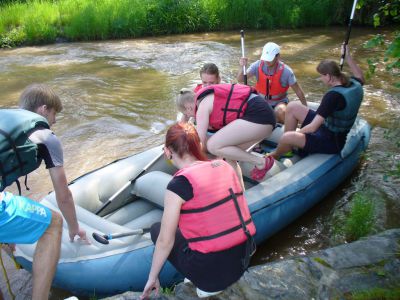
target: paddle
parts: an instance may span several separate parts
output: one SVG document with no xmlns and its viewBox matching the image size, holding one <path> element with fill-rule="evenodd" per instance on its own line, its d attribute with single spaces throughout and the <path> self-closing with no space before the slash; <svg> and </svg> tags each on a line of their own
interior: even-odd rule
<svg viewBox="0 0 400 300">
<path fill-rule="evenodd" d="M 122 233 L 118 233 L 102 234 L 104 235 L 97 233 L 93 232 L 92 237 L 98 242 L 104 244 L 109 244 L 109 240 L 117 238 L 119 238 L 134 235 L 141 235 L 150 232 L 150 228 L 145 228 L 141 229 L 138 229 L 127 232 Z"/>
<path fill-rule="evenodd" d="M 246 57 L 245 56 L 244 41 L 244 30 L 242 30 L 240 31 L 241 37 L 241 44 L 242 58 Z M 244 84 L 247 85 L 247 80 L 246 67 L 247 66 L 243 65 L 243 72 Z"/>
<path fill-rule="evenodd" d="M 163 156 L 164 152 L 162 151 L 159 155 L 146 165 L 138 175 L 134 178 L 129 181 L 122 187 L 103 204 L 95 213 L 97 215 L 99 215 L 105 208 L 111 204 L 114 199 L 115 199 L 124 191 L 140 177 L 145 174 L 146 171 L 156 162 L 157 162 L 160 157 Z"/>
<path fill-rule="evenodd" d="M 344 48 L 343 53 L 341 56 L 340 63 L 340 67 L 341 71 L 343 69 L 343 65 L 346 53 L 346 47 L 348 44 L 350 36 L 352 24 L 352 20 L 354 16 L 356 6 L 357 2 L 357 0 L 354 0 L 353 6 L 352 9 L 347 32 L 344 44 Z"/>
</svg>

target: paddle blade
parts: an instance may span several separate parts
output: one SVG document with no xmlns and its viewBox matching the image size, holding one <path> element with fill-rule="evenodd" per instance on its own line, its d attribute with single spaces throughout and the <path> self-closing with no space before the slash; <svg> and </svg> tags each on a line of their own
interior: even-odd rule
<svg viewBox="0 0 400 300">
<path fill-rule="evenodd" d="M 109 240 L 108 240 L 106 235 L 101 235 L 97 233 L 93 232 L 93 234 L 92 235 L 95 240 L 100 243 L 105 244 L 109 244 Z"/>
</svg>

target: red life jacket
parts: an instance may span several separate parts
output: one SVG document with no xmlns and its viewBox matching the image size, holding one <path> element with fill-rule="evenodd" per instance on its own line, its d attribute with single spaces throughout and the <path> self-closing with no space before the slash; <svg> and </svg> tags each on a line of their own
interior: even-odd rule
<svg viewBox="0 0 400 300">
<path fill-rule="evenodd" d="M 229 164 L 222 160 L 213 160 L 215 161 L 202 162 L 180 170 L 174 176 L 185 176 L 192 186 L 194 197 L 182 205 L 179 223 L 179 227 L 183 236 L 187 239 L 190 249 L 205 253 L 220 251 L 231 248 L 242 243 L 255 234 L 256 230 L 249 211 L 246 200 L 243 195 L 242 188 L 235 172 Z M 237 205 L 236 206 L 234 198 L 236 198 Z"/>
<path fill-rule="evenodd" d="M 201 89 L 196 93 L 196 98 L 195 102 L 196 111 L 199 104 L 202 99 L 209 94 L 214 93 L 213 108 L 209 118 L 209 126 L 213 129 L 218 130 L 235 120 L 242 117 L 247 107 L 247 101 L 252 93 L 257 93 L 252 87 L 240 84 L 218 84 L 208 86 Z"/>
<path fill-rule="evenodd" d="M 196 93 L 201 89 L 203 88 L 203 85 L 201 84 L 197 84 L 195 88 L 193 90 L 194 93 Z"/>
<path fill-rule="evenodd" d="M 278 61 L 274 71 L 272 75 L 266 75 L 262 69 L 265 61 L 261 61 L 258 70 L 258 80 L 254 88 L 260 93 L 264 94 L 266 99 L 273 101 L 279 101 L 286 98 L 289 86 L 285 87 L 282 86 L 280 80 L 285 66 L 283 62 Z"/>
</svg>

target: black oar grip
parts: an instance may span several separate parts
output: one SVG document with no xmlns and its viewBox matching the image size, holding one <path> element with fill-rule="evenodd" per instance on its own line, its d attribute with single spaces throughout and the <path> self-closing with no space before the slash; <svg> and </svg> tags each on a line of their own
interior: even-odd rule
<svg viewBox="0 0 400 300">
<path fill-rule="evenodd" d="M 92 235 L 95 240 L 100 243 L 105 244 L 109 244 L 109 240 L 108 240 L 106 235 L 102 235 L 94 232 L 93 233 Z"/>
</svg>

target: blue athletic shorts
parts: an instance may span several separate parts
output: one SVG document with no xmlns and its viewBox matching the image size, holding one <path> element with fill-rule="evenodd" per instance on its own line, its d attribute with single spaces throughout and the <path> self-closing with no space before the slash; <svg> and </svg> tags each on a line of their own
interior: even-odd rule
<svg viewBox="0 0 400 300">
<path fill-rule="evenodd" d="M 51 211 L 46 207 L 37 202 L 36 202 L 25 197 L 14 195 L 8 192 L 3 192 L 3 198 L 0 202 L 0 243 L 32 244 L 39 240 L 48 227 L 51 222 Z"/>
<path fill-rule="evenodd" d="M 287 105 L 288 103 L 288 98 L 286 98 L 278 101 L 266 100 L 271 106 L 274 110 L 277 105 L 282 103 Z"/>
<path fill-rule="evenodd" d="M 306 133 L 306 142 L 304 148 L 299 151 L 299 154 L 303 156 L 307 154 L 318 153 L 333 154 L 340 153 L 345 143 L 347 134 L 340 134 L 330 131 L 323 123 L 318 130 L 313 133 Z M 301 127 L 303 127 L 311 123 L 315 116 L 316 112 L 310 109 Z"/>
</svg>

